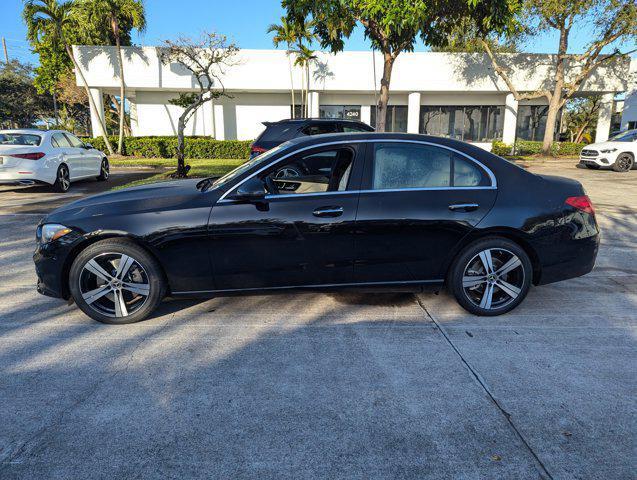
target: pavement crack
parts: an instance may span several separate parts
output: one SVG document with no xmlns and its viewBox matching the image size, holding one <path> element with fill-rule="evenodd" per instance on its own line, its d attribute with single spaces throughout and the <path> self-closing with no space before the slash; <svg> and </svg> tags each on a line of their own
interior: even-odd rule
<svg viewBox="0 0 637 480">
<path fill-rule="evenodd" d="M 448 333 L 444 328 L 427 309 L 419 298 L 415 296 L 416 302 L 434 324 L 445 340 L 454 351 L 482 389 L 483 389 L 491 401 L 503 416 L 506 420 L 510 427 L 534 459 L 540 471 L 540 475 L 550 480 L 553 480 L 553 477 L 538 455 L 512 420 L 511 414 L 502 406 L 479 373 L 464 356 L 458 347 L 452 341 Z"/>
</svg>

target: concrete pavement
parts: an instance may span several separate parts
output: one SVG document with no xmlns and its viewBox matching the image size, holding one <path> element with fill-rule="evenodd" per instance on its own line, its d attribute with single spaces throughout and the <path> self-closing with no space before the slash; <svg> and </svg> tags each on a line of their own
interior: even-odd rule
<svg viewBox="0 0 637 480">
<path fill-rule="evenodd" d="M 604 239 L 595 271 L 582 278 L 532 289 L 526 301 L 510 315 L 482 319 L 465 313 L 447 294 L 291 294 L 164 302 L 157 316 L 141 324 L 112 327 L 90 321 L 75 308 L 36 294 L 31 256 L 36 215 L 0 216 L 0 422 L 0 478 L 380 478 L 635 479 L 637 440 L 636 406 L 637 257 L 637 171 L 626 174 L 575 169 L 571 162 L 533 166 L 532 171 L 570 176 L 583 182 L 597 208 Z"/>
</svg>

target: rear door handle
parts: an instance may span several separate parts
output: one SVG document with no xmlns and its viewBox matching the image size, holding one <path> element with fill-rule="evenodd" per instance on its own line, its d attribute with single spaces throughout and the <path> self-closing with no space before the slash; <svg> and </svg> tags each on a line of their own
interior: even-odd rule
<svg viewBox="0 0 637 480">
<path fill-rule="evenodd" d="M 318 208 L 313 211 L 313 215 L 317 217 L 337 217 L 343 215 L 343 207 L 336 207 L 331 206 L 327 207 L 322 207 Z"/>
<path fill-rule="evenodd" d="M 453 204 L 448 206 L 449 210 L 454 211 L 463 211 L 468 212 L 477 210 L 479 208 L 479 204 L 473 203 L 464 203 L 462 204 Z"/>
</svg>

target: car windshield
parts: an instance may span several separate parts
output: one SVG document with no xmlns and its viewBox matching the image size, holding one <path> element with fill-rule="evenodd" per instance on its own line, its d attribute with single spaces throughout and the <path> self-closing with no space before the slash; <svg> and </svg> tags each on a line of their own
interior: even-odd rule
<svg viewBox="0 0 637 480">
<path fill-rule="evenodd" d="M 263 153 L 241 165 L 215 181 L 212 185 L 213 188 L 222 187 L 252 168 L 265 163 L 276 153 L 288 147 L 291 143 L 286 142 Z"/>
<path fill-rule="evenodd" d="M 13 133 L 0 133 L 0 145 L 15 146 L 36 146 L 40 145 L 41 140 L 41 136 L 33 134 Z"/>
<path fill-rule="evenodd" d="M 611 140 L 608 141 L 621 142 L 631 142 L 637 139 L 637 130 L 633 130 L 629 131 L 626 131 L 619 134 L 609 139 Z"/>
</svg>

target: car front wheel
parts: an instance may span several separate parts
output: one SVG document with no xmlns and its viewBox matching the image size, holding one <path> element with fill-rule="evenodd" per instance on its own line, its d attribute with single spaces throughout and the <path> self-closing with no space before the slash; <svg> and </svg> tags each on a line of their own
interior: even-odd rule
<svg viewBox="0 0 637 480">
<path fill-rule="evenodd" d="M 493 316 L 502 314 L 512 310 L 523 301 L 529 291 L 533 274 L 531 261 L 525 251 L 517 244 L 507 239 L 499 237 L 489 237 L 475 242 L 466 247 L 456 259 L 449 273 L 448 286 L 460 305 L 472 314 L 484 316 Z"/>
<path fill-rule="evenodd" d="M 92 244 L 80 253 L 73 262 L 69 275 L 69 285 L 72 296 L 79 308 L 90 317 L 102 323 L 117 324 L 133 323 L 143 320 L 155 310 L 165 295 L 166 285 L 161 268 L 155 259 L 141 247 L 129 241 L 121 239 L 107 239 Z"/>
<path fill-rule="evenodd" d="M 633 156 L 629 153 L 621 153 L 617 158 L 615 162 L 612 167 L 614 171 L 619 172 L 627 172 L 632 169 L 634 164 L 634 160 Z"/>
</svg>

